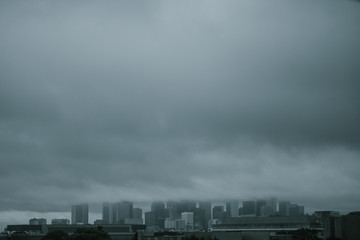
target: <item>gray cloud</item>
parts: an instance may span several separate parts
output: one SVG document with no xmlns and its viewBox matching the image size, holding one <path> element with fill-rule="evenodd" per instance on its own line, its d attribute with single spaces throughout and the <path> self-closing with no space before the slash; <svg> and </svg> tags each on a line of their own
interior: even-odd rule
<svg viewBox="0 0 360 240">
<path fill-rule="evenodd" d="M 246 1 L 166 2 L 144 3 L 139 1 L 99 3 L 95 2 L 69 2 L 53 3 L 38 1 L 30 3 L 22 1 L 16 3 L 2 2 L 0 9 L 0 112 L 0 180 L 0 211 L 67 211 L 71 203 L 86 201 L 95 203 L 125 199 L 144 201 L 173 198 L 217 199 L 226 198 L 248 198 L 274 195 L 306 204 L 311 209 L 333 208 L 343 211 L 358 209 L 359 169 L 360 76 L 358 39 L 360 40 L 358 3 L 345 1 L 254 2 Z"/>
</svg>

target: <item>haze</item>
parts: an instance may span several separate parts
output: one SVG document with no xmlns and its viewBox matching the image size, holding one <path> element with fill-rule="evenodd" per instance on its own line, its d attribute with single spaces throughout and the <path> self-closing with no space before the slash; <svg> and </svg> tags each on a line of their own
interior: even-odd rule
<svg viewBox="0 0 360 240">
<path fill-rule="evenodd" d="M 25 222 L 30 218 L 42 215 L 61 216 L 69 212 L 71 204 L 85 202 L 100 204 L 105 201 L 129 200 L 143 202 L 156 200 L 179 199 L 213 200 L 226 199 L 247 199 L 273 196 L 303 204 L 307 209 L 349 211 L 360 209 L 360 124 L 360 6 L 358 2 L 337 0 L 301 1 L 274 0 L 215 1 L 0 1 L 0 223 Z"/>
</svg>

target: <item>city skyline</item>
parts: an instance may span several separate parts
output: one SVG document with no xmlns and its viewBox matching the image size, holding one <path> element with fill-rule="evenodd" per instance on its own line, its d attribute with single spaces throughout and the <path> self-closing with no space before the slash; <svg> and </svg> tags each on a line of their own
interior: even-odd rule
<svg viewBox="0 0 360 240">
<path fill-rule="evenodd" d="M 95 214 L 100 214 L 102 202 L 133 201 L 139 205 L 165 199 L 179 199 L 210 200 L 235 199 L 244 200 L 274 196 L 306 206 L 310 210 L 358 211 L 360 207 L 360 83 L 359 48 L 360 30 L 360 2 L 343 0 L 293 1 L 274 0 L 178 1 L 64 1 L 0 1 L 0 225 L 37 217 L 58 215 L 54 218 L 68 218 L 69 206 L 87 201 Z"/>
<path fill-rule="evenodd" d="M 47 224 L 51 224 L 52 220 L 57 219 L 66 219 L 70 221 L 66 224 L 84 224 L 81 220 L 79 223 L 74 223 L 76 216 L 73 215 L 74 209 L 85 207 L 87 212 L 87 224 L 94 224 L 97 220 L 108 221 L 104 217 L 104 206 L 116 206 L 131 203 L 131 209 L 140 209 L 142 213 L 143 224 L 145 224 L 145 217 L 146 213 L 156 211 L 156 208 L 153 208 L 153 204 L 163 204 L 163 209 L 171 209 L 173 204 L 182 204 L 195 203 L 193 211 L 188 209 L 180 212 L 193 212 L 194 209 L 207 208 L 206 204 L 210 203 L 211 216 L 206 217 L 210 219 L 218 219 L 218 217 L 213 216 L 213 210 L 217 208 L 223 212 L 220 218 L 235 217 L 247 217 L 251 216 L 258 217 L 268 216 L 280 214 L 281 216 L 285 216 L 290 213 L 284 213 L 281 204 L 285 204 L 302 207 L 303 214 L 307 215 L 311 215 L 318 211 L 327 211 L 338 212 L 343 215 L 347 214 L 354 211 L 342 211 L 334 209 L 310 209 L 303 205 L 302 203 L 294 201 L 289 201 L 285 199 L 279 199 L 273 196 L 274 197 L 246 199 L 244 200 L 236 200 L 232 199 L 212 201 L 193 200 L 189 199 L 156 201 L 152 202 L 142 202 L 142 203 L 125 200 L 121 200 L 113 202 L 108 202 L 88 204 L 85 200 L 81 203 L 73 204 L 69 206 L 69 210 L 64 212 L 51 212 L 47 213 L 35 212 L 29 213 L 17 219 L 17 221 L 10 221 L 2 223 L 2 227 L 4 228 L 8 225 L 17 224 L 28 224 L 29 219 L 47 219 Z M 117 224 L 126 217 L 120 218 L 116 217 L 124 214 L 123 209 L 121 210 L 116 208 L 115 212 L 119 211 L 112 222 L 102 222 L 96 224 Z M 270 214 L 260 215 L 260 208 L 262 204 L 273 207 L 273 210 Z M 229 206 L 231 208 L 236 201 L 238 207 L 237 216 L 231 216 L 232 210 L 228 211 Z M 251 208 L 253 208 L 252 213 L 248 213 L 242 208 L 249 208 L 249 201 L 254 204 Z M 171 219 L 181 218 L 181 215 L 175 217 L 170 214 L 171 215 L 167 217 Z M 241 215 L 239 211 L 245 211 Z M 133 219 L 133 216 L 128 217 Z M 258 201 L 260 205 L 258 207 Z"/>
</svg>

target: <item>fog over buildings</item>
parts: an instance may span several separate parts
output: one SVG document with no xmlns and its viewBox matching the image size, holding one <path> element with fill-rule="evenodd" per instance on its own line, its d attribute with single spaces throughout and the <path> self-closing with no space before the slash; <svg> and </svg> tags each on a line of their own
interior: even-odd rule
<svg viewBox="0 0 360 240">
<path fill-rule="evenodd" d="M 102 202 L 134 201 L 134 207 L 142 207 L 153 201 L 188 199 L 209 201 L 262 199 L 273 196 L 302 204 L 310 210 L 331 210 L 346 212 L 360 209 L 360 13 L 360 2 L 343 0 L 295 1 L 273 0 L 211 1 L 29 1 L 0 1 L 0 224 L 25 223 L 31 218 L 70 219 L 71 205 L 88 202 L 92 218 L 101 219 Z"/>
</svg>

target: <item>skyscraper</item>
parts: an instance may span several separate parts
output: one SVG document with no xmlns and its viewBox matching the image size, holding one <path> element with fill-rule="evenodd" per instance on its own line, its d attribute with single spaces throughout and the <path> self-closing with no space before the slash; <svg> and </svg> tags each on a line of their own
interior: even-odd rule
<svg viewBox="0 0 360 240">
<path fill-rule="evenodd" d="M 289 216 L 289 212 L 290 202 L 288 201 L 280 201 L 279 204 L 279 214 L 282 216 Z"/>
<path fill-rule="evenodd" d="M 88 224 L 88 220 L 89 210 L 88 204 L 82 204 L 80 205 L 72 205 L 71 212 L 71 223 L 74 224 Z"/>
<path fill-rule="evenodd" d="M 223 219 L 225 217 L 224 206 L 214 206 L 213 209 L 213 215 L 212 219 Z"/>
<path fill-rule="evenodd" d="M 153 202 L 151 205 L 151 213 L 152 211 L 155 215 L 156 220 L 156 224 L 155 225 L 161 229 L 165 228 L 164 227 L 164 223 L 167 216 L 165 208 L 165 204 L 166 203 L 158 201 L 160 202 Z"/>
<path fill-rule="evenodd" d="M 185 230 L 188 231 L 193 231 L 194 229 L 194 213 L 192 212 L 182 212 L 181 215 L 181 220 L 183 220 L 185 224 Z"/>
<path fill-rule="evenodd" d="M 166 206 L 167 211 L 168 213 L 168 217 L 171 219 L 179 219 L 180 217 L 180 213 L 178 213 L 178 202 L 174 201 L 167 201 Z"/>
<path fill-rule="evenodd" d="M 154 229 L 158 230 L 158 229 L 155 213 L 153 212 L 145 212 L 145 224 L 147 229 L 151 229 L 156 230 Z"/>
<path fill-rule="evenodd" d="M 103 223 L 108 224 L 113 224 L 114 222 L 114 205 L 111 203 L 103 203 L 102 210 L 102 219 Z"/>
<path fill-rule="evenodd" d="M 202 226 L 206 229 L 208 228 L 208 224 L 211 218 L 211 202 L 199 202 L 199 208 L 204 210 L 204 226 Z"/>
<path fill-rule="evenodd" d="M 255 201 L 243 201 L 243 215 L 255 215 Z"/>
<path fill-rule="evenodd" d="M 267 201 L 267 206 L 270 206 L 272 208 L 273 212 L 275 212 L 279 209 L 278 208 L 277 204 L 278 206 L 277 199 L 278 198 L 272 197 Z"/>
<path fill-rule="evenodd" d="M 196 208 L 196 202 L 194 201 L 187 200 L 183 200 L 179 202 L 177 206 L 177 210 L 180 215 L 183 212 L 194 212 L 194 211 Z"/>
<path fill-rule="evenodd" d="M 261 216 L 261 208 L 266 205 L 266 201 L 264 200 L 256 200 L 256 206 L 255 204 L 256 209 L 255 214 L 256 212 L 256 216 Z"/>
<path fill-rule="evenodd" d="M 123 201 L 114 204 L 115 212 L 116 216 L 115 221 L 117 223 L 123 223 L 125 218 L 132 218 L 133 214 L 133 203 L 128 201 Z"/>
<path fill-rule="evenodd" d="M 227 202 L 226 205 L 226 216 L 229 217 L 238 217 L 239 215 L 239 205 L 238 201 L 230 201 L 232 202 Z"/>
<path fill-rule="evenodd" d="M 133 208 L 133 218 L 140 219 L 142 219 L 142 209 L 140 208 Z"/>
</svg>

